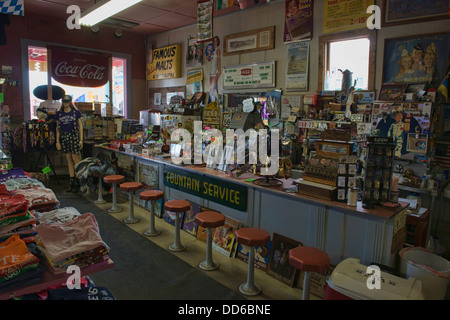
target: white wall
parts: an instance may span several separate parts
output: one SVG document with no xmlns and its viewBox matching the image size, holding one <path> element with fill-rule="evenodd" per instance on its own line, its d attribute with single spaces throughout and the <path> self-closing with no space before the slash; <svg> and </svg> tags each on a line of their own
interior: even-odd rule
<svg viewBox="0 0 450 320">
<path fill-rule="evenodd" d="M 275 25 L 275 49 L 259 52 L 228 56 L 222 56 L 222 66 L 227 66 L 275 60 L 277 73 L 276 78 L 276 88 L 284 89 L 286 68 L 286 58 L 287 50 L 283 40 L 284 0 L 273 0 L 268 3 L 258 5 L 253 8 L 218 17 L 214 20 L 213 29 L 214 35 L 218 35 L 221 40 L 221 48 L 223 48 L 223 38 L 228 35 Z M 381 86 L 383 67 L 384 39 L 424 34 L 450 32 L 450 19 L 411 24 L 405 24 L 397 26 L 385 27 L 377 31 L 376 62 L 375 89 L 378 90 Z M 186 40 L 188 36 L 196 37 L 196 24 L 187 27 L 147 37 L 148 44 L 154 49 L 174 44 L 182 44 L 182 78 L 167 80 L 156 80 L 148 81 L 148 86 L 154 88 L 180 86 L 185 85 L 186 71 L 184 58 L 186 54 Z M 309 92 L 314 92 L 322 90 L 318 86 L 318 50 L 319 38 L 322 34 L 323 0 L 316 1 L 314 3 L 314 24 L 313 37 L 310 45 Z M 207 78 L 209 71 L 207 64 L 203 64 L 203 69 L 205 77 L 204 84 L 205 92 L 209 92 L 207 85 Z M 219 85 L 219 93 L 222 88 L 222 76 Z M 380 7 L 382 0 L 375 1 Z"/>
</svg>

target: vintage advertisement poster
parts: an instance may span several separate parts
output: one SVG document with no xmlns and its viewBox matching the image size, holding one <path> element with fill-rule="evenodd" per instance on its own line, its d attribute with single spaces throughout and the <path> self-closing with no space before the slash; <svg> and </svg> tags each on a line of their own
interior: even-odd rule
<svg viewBox="0 0 450 320">
<path fill-rule="evenodd" d="M 258 63 L 246 65 L 232 66 L 224 67 L 224 89 L 229 89 L 259 87 L 275 87 L 275 62 L 266 62 L 264 63 Z"/>
<path fill-rule="evenodd" d="M 359 29 L 367 27 L 366 23 L 367 19 L 371 14 L 366 13 L 367 9 L 370 5 L 374 5 L 374 0 L 324 0 L 323 32 L 324 34 L 329 33 L 345 31 Z"/>
<path fill-rule="evenodd" d="M 309 58 L 309 41 L 303 41 L 299 42 L 293 43 L 287 45 L 287 69 L 285 83 L 287 90 L 308 90 L 308 80 Z"/>
<path fill-rule="evenodd" d="M 188 99 L 192 99 L 193 95 L 198 92 L 203 92 L 203 69 L 196 69 L 194 70 L 188 70 L 187 72 L 186 87 L 186 98 Z"/>
<path fill-rule="evenodd" d="M 313 1 L 311 0 L 302 1 L 298 0 L 285 0 L 285 19 L 284 42 L 289 42 L 310 39 L 312 38 L 313 26 Z"/>
<path fill-rule="evenodd" d="M 172 45 L 165 47 L 160 48 L 152 50 L 152 61 L 149 65 L 148 76 L 147 80 L 156 80 L 177 78 L 181 77 L 181 45 Z"/>
<path fill-rule="evenodd" d="M 197 42 L 204 42 L 211 41 L 213 37 L 213 8 L 214 0 L 199 0 L 197 8 Z"/>
</svg>

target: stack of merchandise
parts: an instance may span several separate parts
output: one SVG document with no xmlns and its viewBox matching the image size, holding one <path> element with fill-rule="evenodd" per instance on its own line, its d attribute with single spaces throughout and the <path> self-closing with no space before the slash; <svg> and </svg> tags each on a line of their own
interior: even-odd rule
<svg viewBox="0 0 450 320">
<path fill-rule="evenodd" d="M 45 270 L 41 264 L 40 260 L 37 256 L 39 252 L 35 246 L 31 245 L 28 247 L 23 240 L 20 239 L 18 235 L 13 235 L 0 244 L 0 255 L 1 259 L 0 268 L 0 293 L 18 289 L 42 281 L 42 277 Z"/>
<path fill-rule="evenodd" d="M 60 205 L 53 191 L 47 188 L 39 181 L 30 177 L 24 172 L 22 168 L 15 167 L 15 168 L 8 170 L 0 171 L 0 183 L 4 184 L 11 196 L 18 195 L 23 195 L 28 201 L 30 210 L 38 210 L 42 212 L 56 209 Z"/>
<path fill-rule="evenodd" d="M 36 232 L 34 229 L 36 222 L 33 211 L 29 210 L 29 203 L 23 195 L 5 196 L 7 192 L 4 185 L 0 185 L 0 243 L 8 239 L 13 235 L 16 235 L 26 243 L 30 243 L 35 241 Z"/>
<path fill-rule="evenodd" d="M 56 223 L 54 222 L 64 223 L 69 221 L 80 215 L 79 211 L 73 207 L 62 207 L 64 208 L 60 208 L 53 210 L 45 212 L 36 211 L 34 212 L 35 216 L 39 223 Z"/>
<path fill-rule="evenodd" d="M 50 223 L 45 222 L 38 225 L 35 228 L 38 234 L 36 242 L 43 255 L 43 261 L 46 265 L 48 270 L 54 274 L 65 273 L 67 268 L 71 265 L 76 265 L 82 268 L 98 263 L 108 259 L 109 248 L 103 241 L 100 235 L 99 228 L 95 216 L 91 213 L 85 213 L 63 223 L 56 222 Z"/>
</svg>

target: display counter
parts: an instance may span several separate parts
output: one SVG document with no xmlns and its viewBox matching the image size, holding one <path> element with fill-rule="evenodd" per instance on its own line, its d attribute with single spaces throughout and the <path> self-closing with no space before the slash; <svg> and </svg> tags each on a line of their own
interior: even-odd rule
<svg viewBox="0 0 450 320">
<path fill-rule="evenodd" d="M 141 182 L 154 188 L 164 191 L 165 199 L 185 199 L 239 220 L 247 227 L 258 227 L 266 230 L 271 234 L 276 233 L 301 242 L 305 246 L 312 246 L 327 252 L 333 265 L 336 265 L 345 258 L 352 257 L 360 259 L 361 263 L 369 265 L 374 263 L 394 267 L 398 257 L 397 253 L 402 247 L 405 241 L 406 210 L 408 203 L 400 202 L 398 207 L 392 208 L 377 206 L 373 209 L 364 209 L 360 201 L 355 208 L 341 202 L 324 200 L 310 196 L 286 191 L 293 187 L 293 179 L 282 179 L 283 185 L 272 187 L 266 187 L 254 184 L 253 180 L 259 178 L 247 172 L 238 178 L 231 174 L 195 165 L 176 165 L 171 162 L 169 157 L 155 157 L 109 149 L 99 146 L 94 146 L 94 157 L 100 153 L 108 158 L 114 152 L 122 172 L 128 173 L 128 179 Z M 135 201 L 139 203 L 137 195 Z"/>
</svg>

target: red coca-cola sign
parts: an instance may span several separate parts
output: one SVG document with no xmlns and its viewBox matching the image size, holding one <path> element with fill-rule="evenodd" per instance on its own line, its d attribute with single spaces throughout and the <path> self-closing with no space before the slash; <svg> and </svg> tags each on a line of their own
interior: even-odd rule
<svg viewBox="0 0 450 320">
<path fill-rule="evenodd" d="M 109 58 L 112 56 L 108 54 L 82 51 L 68 48 L 56 47 L 48 47 L 51 51 L 52 77 L 57 81 L 63 84 L 80 87 L 97 87 L 105 85 L 108 81 L 110 72 L 109 67 Z"/>
<path fill-rule="evenodd" d="M 245 68 L 241 70 L 241 74 L 242 76 L 251 75 L 252 73 L 252 69 L 250 68 Z"/>
</svg>

